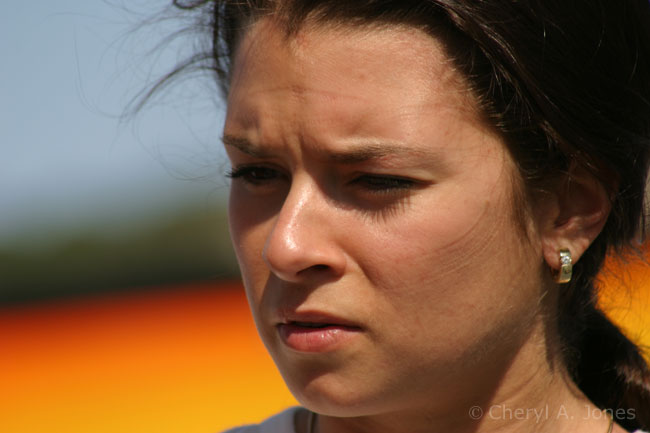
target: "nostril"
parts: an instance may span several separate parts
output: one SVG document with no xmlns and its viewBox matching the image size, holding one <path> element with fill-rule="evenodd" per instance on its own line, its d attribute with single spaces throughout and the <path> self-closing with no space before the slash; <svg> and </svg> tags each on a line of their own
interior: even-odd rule
<svg viewBox="0 0 650 433">
<path fill-rule="evenodd" d="M 313 277 L 320 276 L 322 277 L 327 275 L 332 276 L 330 275 L 335 269 L 326 264 L 314 264 L 299 271 L 294 277 L 301 278 L 306 278 L 310 275 Z"/>
<path fill-rule="evenodd" d="M 330 267 L 330 266 L 323 264 L 317 264 L 309 267 L 298 272 L 300 272 L 301 273 L 307 271 L 318 271 L 316 272 L 325 271 L 331 268 Z"/>
</svg>

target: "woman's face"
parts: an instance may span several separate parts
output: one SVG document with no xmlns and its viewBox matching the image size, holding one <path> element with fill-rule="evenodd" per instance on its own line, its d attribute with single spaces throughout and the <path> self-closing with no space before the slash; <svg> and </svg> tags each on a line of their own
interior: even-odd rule
<svg viewBox="0 0 650 433">
<path fill-rule="evenodd" d="M 289 39 L 271 20 L 262 20 L 254 25 L 241 42 L 234 63 L 224 140 L 233 167 L 230 203 L 230 227 L 249 302 L 259 333 L 294 395 L 307 406 L 322 413 L 340 416 L 371 415 L 438 401 L 451 402 L 465 392 L 488 384 L 527 339 L 538 315 L 542 265 L 540 241 L 533 222 L 528 220 L 528 236 L 513 215 L 513 196 L 518 177 L 512 160 L 500 138 L 480 121 L 471 96 L 435 39 L 414 28 L 360 29 L 309 25 Z"/>
</svg>

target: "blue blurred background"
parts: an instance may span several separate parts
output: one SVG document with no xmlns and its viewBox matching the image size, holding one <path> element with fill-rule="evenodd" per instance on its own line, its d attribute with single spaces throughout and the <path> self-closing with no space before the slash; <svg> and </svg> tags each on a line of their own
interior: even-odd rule
<svg viewBox="0 0 650 433">
<path fill-rule="evenodd" d="M 215 84 L 207 75 L 181 81 L 153 99 L 137 116 L 128 113 L 134 98 L 197 48 L 195 35 L 187 34 L 161 46 L 161 41 L 190 23 L 173 18 L 168 0 L 107 1 L 95 0 L 8 2 L 0 16 L 0 52 L 3 56 L 0 71 L 0 303 L 12 303 L 172 283 L 236 277 L 237 271 L 228 240 L 224 208 L 226 185 L 222 173 L 225 162 L 219 139 L 224 113 Z"/>
</svg>

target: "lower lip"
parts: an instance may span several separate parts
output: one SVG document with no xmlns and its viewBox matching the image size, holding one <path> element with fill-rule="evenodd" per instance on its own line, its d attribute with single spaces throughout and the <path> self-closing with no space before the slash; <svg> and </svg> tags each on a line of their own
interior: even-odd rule
<svg viewBox="0 0 650 433">
<path fill-rule="evenodd" d="M 289 347 L 297 351 L 304 352 L 324 352 L 336 349 L 342 344 L 359 334 L 360 330 L 359 328 L 336 325 L 329 326 L 321 328 L 305 327 L 292 324 L 279 324 L 278 328 L 280 336 L 284 343 Z"/>
</svg>

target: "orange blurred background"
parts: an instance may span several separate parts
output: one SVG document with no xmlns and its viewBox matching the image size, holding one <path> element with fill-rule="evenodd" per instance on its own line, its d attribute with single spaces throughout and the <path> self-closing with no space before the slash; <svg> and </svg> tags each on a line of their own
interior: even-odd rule
<svg viewBox="0 0 650 433">
<path fill-rule="evenodd" d="M 215 433 L 234 425 L 259 421 L 271 414 L 296 403 L 285 387 L 257 336 L 240 283 L 217 284 L 208 283 L 162 288 L 158 290 L 20 306 L 0 310 L 0 375 L 0 431 L 14 433 L 57 432 L 74 433 L 132 432 L 145 433 Z M 624 327 L 630 336 L 642 344 L 650 345 L 650 271 L 644 262 L 638 260 L 624 264 L 611 262 L 604 278 L 606 285 L 601 297 L 604 306 L 614 320 Z"/>
</svg>

